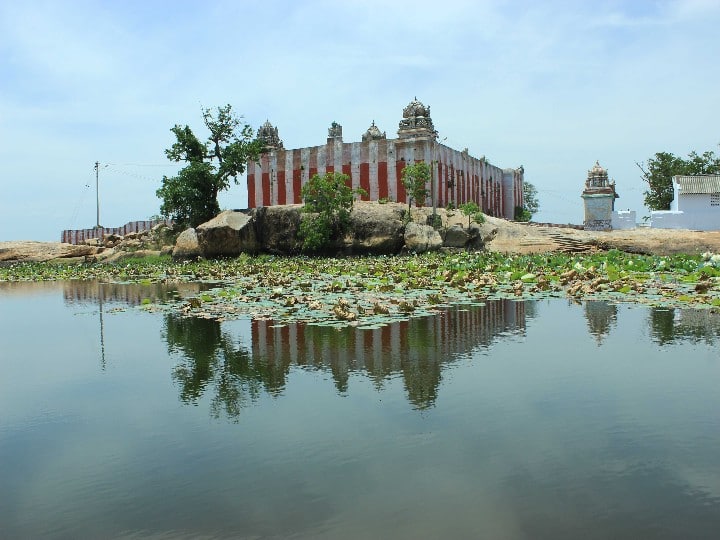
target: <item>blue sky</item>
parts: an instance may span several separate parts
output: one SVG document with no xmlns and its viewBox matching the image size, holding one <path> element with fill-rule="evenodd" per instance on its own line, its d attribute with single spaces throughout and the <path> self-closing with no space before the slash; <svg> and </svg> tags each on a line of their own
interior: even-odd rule
<svg viewBox="0 0 720 540">
<path fill-rule="evenodd" d="M 587 171 L 598 159 L 616 181 L 620 197 L 616 207 L 636 209 L 639 218 L 647 213 L 642 204 L 643 184 L 636 164 L 663 150 L 684 156 L 691 150 L 717 150 L 720 142 L 720 3 L 716 0 L 637 1 L 459 1 L 433 2 L 327 1 L 91 2 L 0 1 L 0 240 L 58 240 L 62 229 L 92 227 L 96 221 L 94 162 L 100 161 L 101 224 L 112 227 L 158 214 L 160 201 L 154 196 L 164 174 L 173 175 L 178 167 L 165 159 L 164 150 L 174 142 L 169 129 L 175 124 L 189 124 L 202 136 L 201 108 L 229 104 L 256 129 L 267 119 L 277 126 L 287 149 L 324 143 L 331 121 L 342 123 L 345 142 L 357 140 L 372 122 L 394 137 L 403 107 L 415 97 L 431 107 L 434 125 L 448 144 L 503 167 L 525 166 L 526 179 L 538 188 L 541 210 L 536 220 L 579 224 L 583 218 L 581 192 Z M 241 208 L 248 203 L 243 181 L 221 197 L 223 208 Z"/>
</svg>

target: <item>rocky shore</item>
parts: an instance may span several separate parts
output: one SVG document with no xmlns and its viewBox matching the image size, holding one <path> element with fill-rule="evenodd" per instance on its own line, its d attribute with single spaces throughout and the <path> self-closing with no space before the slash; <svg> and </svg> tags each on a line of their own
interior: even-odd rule
<svg viewBox="0 0 720 540">
<path fill-rule="evenodd" d="M 720 253 L 720 231 L 704 232 L 684 230 L 653 229 L 645 227 L 628 230 L 604 232 L 586 231 L 567 226 L 517 223 L 487 216 L 482 224 L 471 223 L 458 211 L 436 210 L 442 223 L 439 228 L 428 226 L 432 212 L 431 208 L 413 208 L 409 215 L 407 206 L 391 203 L 385 204 L 357 202 L 352 213 L 350 234 L 329 248 L 329 254 L 389 254 L 432 251 L 447 249 L 476 250 L 484 249 L 493 252 L 520 254 L 555 252 L 590 252 L 614 249 L 631 253 L 660 255 L 685 254 L 695 255 L 705 252 Z M 241 211 L 225 211 L 209 222 L 178 234 L 163 225 L 142 233 L 133 233 L 124 237 L 106 237 L 103 242 L 89 241 L 83 245 L 28 241 L 0 242 L 0 263 L 61 261 L 72 262 L 113 262 L 128 257 L 169 254 L 176 258 L 231 256 L 248 253 L 298 254 L 300 250 L 297 232 L 301 218 L 300 205 L 289 205 Z"/>
</svg>

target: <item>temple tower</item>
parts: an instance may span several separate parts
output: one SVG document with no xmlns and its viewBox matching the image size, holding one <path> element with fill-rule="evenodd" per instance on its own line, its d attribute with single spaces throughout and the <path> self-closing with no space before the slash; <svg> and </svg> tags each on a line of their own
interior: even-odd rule
<svg viewBox="0 0 720 540">
<path fill-rule="evenodd" d="M 258 130 L 257 135 L 257 139 L 263 143 L 263 152 L 268 152 L 274 150 L 280 150 L 284 148 L 282 140 L 279 137 L 277 127 L 273 127 L 271 123 L 267 120 Z"/>
<path fill-rule="evenodd" d="M 423 104 L 415 98 L 403 110 L 403 117 L 399 124 L 398 135 L 399 139 L 417 138 L 421 137 L 435 139 L 437 136 L 430 114 L 430 107 Z"/>
<path fill-rule="evenodd" d="M 601 231 L 612 229 L 612 218 L 614 207 L 614 201 L 618 196 L 615 190 L 615 182 L 609 180 L 607 170 L 600 166 L 598 161 L 590 170 L 589 169 L 584 191 L 581 196 L 584 200 L 584 207 L 585 213 L 584 226 L 585 230 Z"/>
</svg>

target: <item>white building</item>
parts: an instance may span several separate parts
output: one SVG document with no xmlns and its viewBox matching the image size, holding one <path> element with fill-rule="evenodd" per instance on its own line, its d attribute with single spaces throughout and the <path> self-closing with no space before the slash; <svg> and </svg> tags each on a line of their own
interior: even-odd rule
<svg viewBox="0 0 720 540">
<path fill-rule="evenodd" d="M 669 211 L 651 211 L 651 227 L 656 228 L 703 230 L 720 230 L 720 175 L 698 175 L 696 176 L 674 176 L 672 179 L 674 191 L 674 197 Z"/>
</svg>

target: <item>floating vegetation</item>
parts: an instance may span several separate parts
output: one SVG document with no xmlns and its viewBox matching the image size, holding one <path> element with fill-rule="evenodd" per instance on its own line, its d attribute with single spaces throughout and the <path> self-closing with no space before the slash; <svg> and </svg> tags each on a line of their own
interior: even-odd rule
<svg viewBox="0 0 720 540">
<path fill-rule="evenodd" d="M 335 258 L 256 256 L 243 255 L 234 259 L 175 263 L 170 260 L 137 261 L 121 264 L 75 264 L 19 263 L 0 267 L 0 281 L 35 281 L 81 279 L 120 283 L 166 283 L 201 282 L 215 285 L 197 297 L 169 303 L 164 309 L 175 310 L 189 316 L 220 319 L 247 317 L 274 319 L 279 325 L 293 320 L 336 327 L 352 325 L 364 328 L 375 328 L 394 321 L 427 315 L 448 304 L 481 304 L 487 300 L 502 298 L 519 300 L 559 297 L 641 303 L 653 306 L 706 308 L 716 310 L 720 307 L 720 257 L 709 252 L 700 256 L 658 256 L 636 255 L 614 250 L 590 254 L 509 255 L 490 252 Z"/>
</svg>

